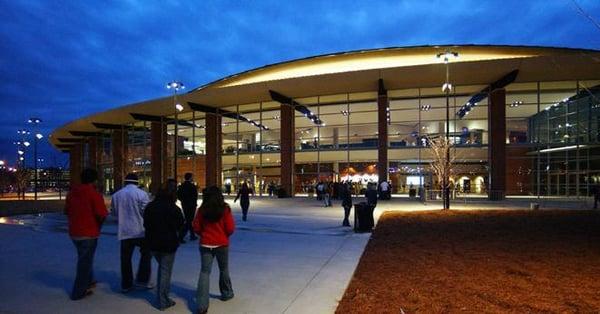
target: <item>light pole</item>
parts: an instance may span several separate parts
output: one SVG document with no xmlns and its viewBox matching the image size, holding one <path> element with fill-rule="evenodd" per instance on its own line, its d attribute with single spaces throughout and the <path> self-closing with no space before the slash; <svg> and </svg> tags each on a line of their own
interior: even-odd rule
<svg viewBox="0 0 600 314">
<path fill-rule="evenodd" d="M 444 209 L 450 209 L 450 191 L 449 187 L 450 163 L 450 140 L 449 135 L 450 129 L 449 125 L 450 119 L 450 108 L 449 101 L 450 93 L 452 89 L 452 85 L 449 79 L 449 58 L 458 58 L 459 54 L 457 52 L 446 50 L 447 51 L 441 52 L 436 55 L 438 59 L 442 59 L 445 65 L 446 73 L 445 82 L 442 87 L 442 89 L 445 93 L 446 99 L 446 127 L 445 133 L 446 149 L 445 168 L 443 180 L 443 205 Z"/>
<path fill-rule="evenodd" d="M 173 103 L 175 110 L 174 140 L 174 151 L 173 172 L 173 176 L 176 181 L 177 179 L 177 175 L 178 141 L 178 113 L 183 111 L 184 107 L 177 102 L 177 92 L 185 88 L 184 84 L 179 81 L 174 81 L 167 83 L 166 87 L 173 90 Z"/>
<path fill-rule="evenodd" d="M 38 157 L 37 153 L 38 141 L 42 139 L 43 135 L 42 134 L 38 132 L 38 125 L 43 121 L 39 118 L 34 118 L 36 117 L 28 119 L 28 123 L 33 125 L 35 134 L 34 141 L 34 200 L 38 200 Z"/>
</svg>

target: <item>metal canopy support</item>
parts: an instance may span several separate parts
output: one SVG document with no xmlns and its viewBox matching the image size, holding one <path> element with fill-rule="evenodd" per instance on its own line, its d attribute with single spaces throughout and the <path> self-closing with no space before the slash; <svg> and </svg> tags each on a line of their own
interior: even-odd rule
<svg viewBox="0 0 600 314">
<path fill-rule="evenodd" d="M 489 86 L 472 96 L 467 103 L 460 108 L 456 114 L 461 119 L 470 112 L 471 109 L 475 107 L 478 103 L 487 98 L 490 93 L 497 89 L 501 89 L 515 81 L 516 78 L 520 70 L 513 70 L 498 80 L 490 84 Z"/>
<path fill-rule="evenodd" d="M 80 143 L 84 141 L 86 139 L 82 138 L 57 138 L 58 141 L 64 143 Z"/>
<path fill-rule="evenodd" d="M 247 118 L 239 114 L 239 113 L 221 109 L 212 107 L 210 106 L 196 103 L 188 102 L 189 106 L 192 110 L 211 114 L 215 114 L 232 119 L 249 123 L 259 128 L 259 129 L 268 130 L 269 128 L 257 122 Z"/>
<path fill-rule="evenodd" d="M 99 136 L 102 134 L 98 132 L 82 131 L 69 131 L 70 134 L 74 136 Z"/>
<path fill-rule="evenodd" d="M 134 119 L 139 121 L 154 122 L 160 122 L 162 121 L 167 124 L 173 124 L 177 123 L 178 125 L 183 126 L 194 127 L 193 123 L 188 122 L 188 121 L 177 119 L 170 119 L 164 120 L 164 118 L 157 116 L 144 114 L 134 113 L 130 113 L 130 114 Z"/>
<path fill-rule="evenodd" d="M 291 98 L 272 90 L 269 90 L 270 95 L 273 100 L 278 102 L 282 104 L 286 104 L 290 106 L 295 110 L 303 114 L 317 125 L 322 125 L 323 121 L 309 109 L 305 106 L 295 101 Z"/>
</svg>

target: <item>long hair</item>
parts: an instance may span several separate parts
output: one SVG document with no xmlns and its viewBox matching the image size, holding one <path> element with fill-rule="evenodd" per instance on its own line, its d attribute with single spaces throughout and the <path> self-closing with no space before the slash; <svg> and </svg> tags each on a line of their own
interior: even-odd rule
<svg viewBox="0 0 600 314">
<path fill-rule="evenodd" d="M 226 205 L 225 201 L 220 189 L 215 186 L 211 186 L 206 188 L 203 192 L 202 198 L 202 202 L 200 206 L 200 212 L 205 220 L 212 222 L 216 222 L 222 218 Z"/>
</svg>

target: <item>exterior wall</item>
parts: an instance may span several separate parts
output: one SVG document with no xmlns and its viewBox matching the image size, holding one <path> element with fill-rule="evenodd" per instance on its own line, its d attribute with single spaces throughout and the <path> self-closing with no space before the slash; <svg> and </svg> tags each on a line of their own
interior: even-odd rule
<svg viewBox="0 0 600 314">
<path fill-rule="evenodd" d="M 112 136 L 112 146 L 113 160 L 113 170 L 114 190 L 116 191 L 120 189 L 123 185 L 124 179 L 128 172 L 127 161 L 128 155 L 127 134 L 127 130 L 123 129 L 118 130 L 114 130 Z"/>
<path fill-rule="evenodd" d="M 206 163 L 205 156 L 198 155 L 200 156 L 195 156 L 195 166 L 194 163 L 194 158 L 179 158 L 178 163 L 178 177 L 184 177 L 185 173 L 193 173 L 193 179 L 196 183 L 199 189 L 200 190 L 206 187 Z"/>
<path fill-rule="evenodd" d="M 506 146 L 506 154 L 511 157 L 506 159 L 506 167 L 505 174 L 507 186 L 506 187 L 506 195 L 527 195 L 534 194 L 533 185 L 534 176 L 531 176 L 531 169 L 533 169 L 534 160 L 526 154 L 532 150 L 527 147 L 516 147 Z"/>
</svg>

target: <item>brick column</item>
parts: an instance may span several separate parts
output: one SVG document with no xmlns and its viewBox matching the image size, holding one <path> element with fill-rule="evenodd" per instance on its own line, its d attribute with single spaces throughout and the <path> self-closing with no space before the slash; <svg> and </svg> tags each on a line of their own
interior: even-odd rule
<svg viewBox="0 0 600 314">
<path fill-rule="evenodd" d="M 504 89 L 496 89 L 489 94 L 488 119 L 488 151 L 489 173 L 489 188 L 488 195 L 490 200 L 500 200 L 504 199 L 506 191 L 506 179 L 505 175 L 506 157 L 506 127 L 505 123 L 506 115 L 506 94 Z"/>
<path fill-rule="evenodd" d="M 221 186 L 221 171 L 222 165 L 221 158 L 222 136 L 222 127 L 221 123 L 222 119 L 219 115 L 207 113 L 206 116 L 206 128 L 205 132 L 206 152 L 205 160 L 206 164 L 205 181 L 207 187 L 212 185 Z"/>
<path fill-rule="evenodd" d="M 388 181 L 388 124 L 387 120 L 388 116 L 388 101 L 387 90 L 383 87 L 383 82 L 380 78 L 379 83 L 378 99 L 377 103 L 378 109 L 378 165 L 377 163 L 379 182 Z"/>
<path fill-rule="evenodd" d="M 70 179 L 70 185 L 71 187 L 76 184 L 80 184 L 80 176 L 83 169 L 83 164 L 82 166 L 83 158 L 83 146 L 81 143 L 77 143 L 71 147 L 69 151 Z"/>
<path fill-rule="evenodd" d="M 295 125 L 294 108 L 287 104 L 281 104 L 280 135 L 281 158 L 280 156 L 281 164 L 281 185 L 288 195 L 288 196 L 293 197 L 294 193 L 293 179 L 293 174 L 295 166 Z"/>
<path fill-rule="evenodd" d="M 123 186 L 123 182 L 128 170 L 127 167 L 128 145 L 128 135 L 127 130 L 123 129 L 113 130 L 112 139 L 113 169 L 114 190 L 117 191 Z"/>
<path fill-rule="evenodd" d="M 103 191 L 103 174 L 100 168 L 100 151 L 99 145 L 100 141 L 99 141 L 97 136 L 91 136 L 86 139 L 87 143 L 88 151 L 88 165 L 85 166 L 95 170 L 96 170 L 98 174 L 97 187 L 99 191 Z"/>
<path fill-rule="evenodd" d="M 98 138 L 96 136 L 92 136 L 87 138 L 88 150 L 88 163 L 87 167 L 97 170 L 99 173 L 99 151 L 100 151 L 98 146 L 99 144 Z"/>
<path fill-rule="evenodd" d="M 167 143 L 166 124 L 159 122 L 151 122 L 151 158 L 151 185 L 150 189 L 151 193 L 155 194 L 163 183 L 166 181 L 168 168 L 167 165 L 168 160 L 167 157 Z"/>
</svg>

